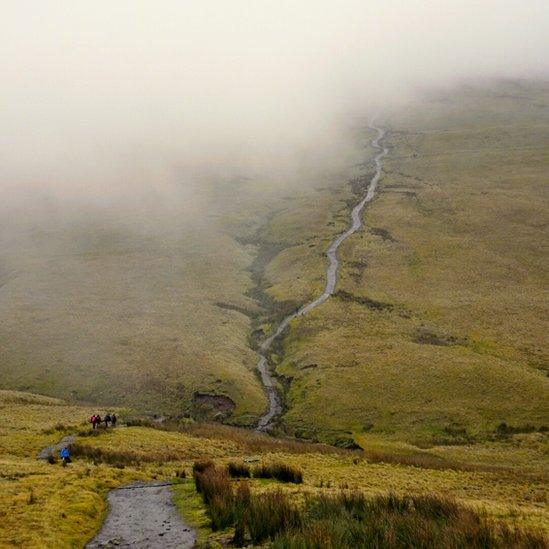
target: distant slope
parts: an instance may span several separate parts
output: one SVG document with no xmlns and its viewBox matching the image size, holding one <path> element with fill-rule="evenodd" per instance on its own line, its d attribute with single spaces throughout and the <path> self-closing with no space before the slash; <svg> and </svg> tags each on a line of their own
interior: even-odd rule
<svg viewBox="0 0 549 549">
<path fill-rule="evenodd" d="M 250 346 L 250 336 L 263 306 L 267 306 L 255 288 L 264 257 L 258 257 L 258 231 L 274 216 L 287 225 L 282 213 L 298 214 L 301 205 L 317 198 L 315 215 L 324 218 L 335 188 L 347 179 L 320 167 L 300 169 L 300 174 L 288 174 L 288 166 L 281 166 L 281 174 L 256 169 L 254 177 L 203 177 L 189 191 L 184 176 L 180 185 L 185 191 L 170 197 L 170 204 L 152 199 L 143 207 L 113 203 L 107 198 L 97 206 L 87 204 L 83 207 L 40 196 L 9 218 L 0 217 L 0 388 L 34 391 L 80 402 L 132 406 L 144 412 L 178 416 L 186 415 L 203 416 L 252 425 L 267 406 L 265 395 L 256 373 L 257 356 Z M 346 167 L 354 162 L 338 156 L 334 164 Z M 318 250 L 317 265 L 322 266 L 322 252 Z M 289 245 L 277 242 L 277 252 Z M 222 172 L 223 166 L 212 166 L 212 170 Z"/>
<path fill-rule="evenodd" d="M 253 370 L 253 353 L 247 348 L 248 322 L 246 317 L 215 306 L 219 300 L 253 308 L 242 295 L 249 283 L 244 272 L 252 257 L 231 238 L 217 231 L 186 223 L 172 224 L 171 231 L 147 233 L 134 230 L 128 220 L 117 223 L 89 221 L 77 224 L 48 227 L 39 231 L 31 229 L 3 242 L 0 253 L 14 273 L 0 291 L 1 326 L 0 331 L 0 369 L 3 387 L 30 390 L 90 402 L 133 405 L 147 411 L 161 413 L 186 413 L 192 408 L 194 391 L 227 394 L 237 405 L 236 415 L 247 422 L 263 409 L 264 397 Z"/>
<path fill-rule="evenodd" d="M 285 426 L 304 435 L 334 438 L 346 433 L 392 434 L 423 443 L 456 443 L 492 437 L 503 421 L 519 430 L 540 429 L 549 425 L 549 385 L 546 372 L 547 288 L 547 176 L 549 168 L 549 86 L 524 83 L 506 83 L 494 88 L 462 88 L 451 94 L 435 94 L 387 119 L 389 152 L 378 196 L 365 212 L 365 230 L 349 239 L 341 249 L 342 269 L 338 294 L 305 318 L 296 320 L 276 358 L 278 372 L 289 380 Z M 292 298 L 295 294 L 277 258 L 268 272 L 278 296 Z M 316 284 L 317 272 L 304 271 L 302 278 Z"/>
<path fill-rule="evenodd" d="M 327 439 L 349 438 L 355 435 L 393 436 L 423 443 L 463 442 L 492 437 L 501 422 L 521 431 L 549 425 L 546 339 L 547 258 L 542 247 L 547 240 L 548 86 L 534 83 L 505 83 L 435 94 L 386 118 L 389 151 L 377 197 L 365 213 L 365 227 L 345 242 L 340 251 L 341 269 L 336 295 L 305 318 L 296 320 L 271 355 L 285 392 L 284 428 L 299 434 Z M 167 207 L 98 214 L 92 209 L 66 215 L 61 206 L 45 200 L 41 209 L 0 221 L 0 387 L 32 391 L 83 402 L 133 406 L 150 413 L 215 417 L 242 424 L 252 425 L 267 406 L 256 372 L 257 356 L 252 348 L 280 318 L 321 294 L 325 283 L 326 250 L 335 235 L 347 229 L 350 208 L 371 172 L 368 131 L 356 132 L 364 150 L 348 149 L 332 167 L 211 182 L 202 183 L 190 203 L 177 199 Z"/>
</svg>

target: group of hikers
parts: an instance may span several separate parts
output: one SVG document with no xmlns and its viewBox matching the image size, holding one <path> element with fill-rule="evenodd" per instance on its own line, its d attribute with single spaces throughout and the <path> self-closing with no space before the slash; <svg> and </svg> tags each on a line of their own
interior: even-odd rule
<svg viewBox="0 0 549 549">
<path fill-rule="evenodd" d="M 117 422 L 117 417 L 115 413 L 109 414 L 108 412 L 103 419 L 99 414 L 92 415 L 89 420 L 94 430 L 99 428 L 101 426 L 101 422 L 105 424 L 105 429 L 109 427 L 109 423 L 113 427 L 115 427 Z M 72 462 L 70 455 L 69 446 L 64 446 L 60 448 L 59 456 L 62 462 L 63 467 Z M 52 454 L 48 459 L 52 459 L 51 463 L 55 463 L 55 459 Z"/>
<path fill-rule="evenodd" d="M 112 427 L 116 427 L 117 417 L 115 413 L 109 414 L 107 413 L 104 418 L 97 414 L 92 415 L 90 419 L 90 423 L 92 423 L 93 429 L 98 429 L 103 421 L 105 424 L 106 429 L 111 423 Z"/>
</svg>

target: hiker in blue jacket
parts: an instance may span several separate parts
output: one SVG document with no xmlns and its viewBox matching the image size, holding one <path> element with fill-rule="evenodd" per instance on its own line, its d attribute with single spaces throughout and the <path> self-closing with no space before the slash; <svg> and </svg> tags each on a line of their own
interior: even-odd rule
<svg viewBox="0 0 549 549">
<path fill-rule="evenodd" d="M 65 466 L 69 463 L 71 463 L 70 453 L 68 447 L 63 447 L 60 452 L 60 456 L 63 464 L 63 466 Z"/>
</svg>

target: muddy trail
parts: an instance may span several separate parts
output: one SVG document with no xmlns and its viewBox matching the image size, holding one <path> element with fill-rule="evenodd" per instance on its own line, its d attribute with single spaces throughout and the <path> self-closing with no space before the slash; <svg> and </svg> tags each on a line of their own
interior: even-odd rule
<svg viewBox="0 0 549 549">
<path fill-rule="evenodd" d="M 195 532 L 183 522 L 173 502 L 172 491 L 169 483 L 153 482 L 155 483 L 137 483 L 117 489 L 111 491 L 108 496 L 109 508 L 109 514 L 100 531 L 95 538 L 86 545 L 87 548 L 125 547 L 140 548 L 162 547 L 163 549 L 190 548 L 194 546 L 196 538 Z"/>
<path fill-rule="evenodd" d="M 264 386 L 267 393 L 269 402 L 267 412 L 260 418 L 256 430 L 263 431 L 269 428 L 273 422 L 282 412 L 282 403 L 271 371 L 268 362 L 268 354 L 273 344 L 285 330 L 293 319 L 305 315 L 315 308 L 323 303 L 334 293 L 337 280 L 339 262 L 337 256 L 337 252 L 341 244 L 362 226 L 361 215 L 366 205 L 373 199 L 382 171 L 382 159 L 387 155 L 388 150 L 385 146 L 380 144 L 385 135 L 385 130 L 372 123 L 368 127 L 376 132 L 376 137 L 371 141 L 371 145 L 377 152 L 374 158 L 375 172 L 365 189 L 365 193 L 361 199 L 353 208 L 351 212 L 351 224 L 349 228 L 334 239 L 327 250 L 328 264 L 326 272 L 326 284 L 323 293 L 318 297 L 283 319 L 274 332 L 259 344 L 259 354 L 260 358 L 257 366 Z"/>
<path fill-rule="evenodd" d="M 46 460 L 50 458 L 50 457 L 57 458 L 61 449 L 68 446 L 73 443 L 76 439 L 76 435 L 68 435 L 63 438 L 57 443 L 51 446 L 46 447 L 39 452 L 37 459 L 42 460 Z"/>
<path fill-rule="evenodd" d="M 196 539 L 195 531 L 184 523 L 174 504 L 171 483 L 155 481 L 148 483 L 138 482 L 110 491 L 108 496 L 109 513 L 99 533 L 87 544 L 85 548 L 101 548 L 124 547 L 143 548 L 159 547 L 169 549 L 194 547 Z M 75 442 L 77 435 L 72 434 L 64 437 L 56 444 L 43 448 L 36 457 L 41 460 L 47 460 L 51 457 L 57 458 L 61 449 Z"/>
</svg>

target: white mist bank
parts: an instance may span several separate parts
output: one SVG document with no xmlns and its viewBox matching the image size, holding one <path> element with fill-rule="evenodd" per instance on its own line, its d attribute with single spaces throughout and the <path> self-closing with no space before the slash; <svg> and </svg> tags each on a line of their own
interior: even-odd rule
<svg viewBox="0 0 549 549">
<path fill-rule="evenodd" d="M 55 2 L 51 0 L 3 1 L 0 25 L 0 199 L 3 215 L 17 207 L 21 216 L 36 201 L 68 209 L 85 206 L 112 208 L 157 203 L 162 209 L 177 201 L 192 201 L 192 187 L 205 175 L 223 182 L 236 175 L 276 172 L 282 177 L 292 177 L 300 167 L 331 165 L 348 145 L 345 128 L 374 111 L 404 100 L 419 89 L 452 85 L 465 79 L 543 76 L 548 74 L 545 40 L 549 19 L 547 2 L 535 0 L 440 1 L 398 0 L 379 2 L 314 0 L 301 2 L 249 0 L 191 2 L 171 0 L 156 2 L 140 0 Z"/>
</svg>

